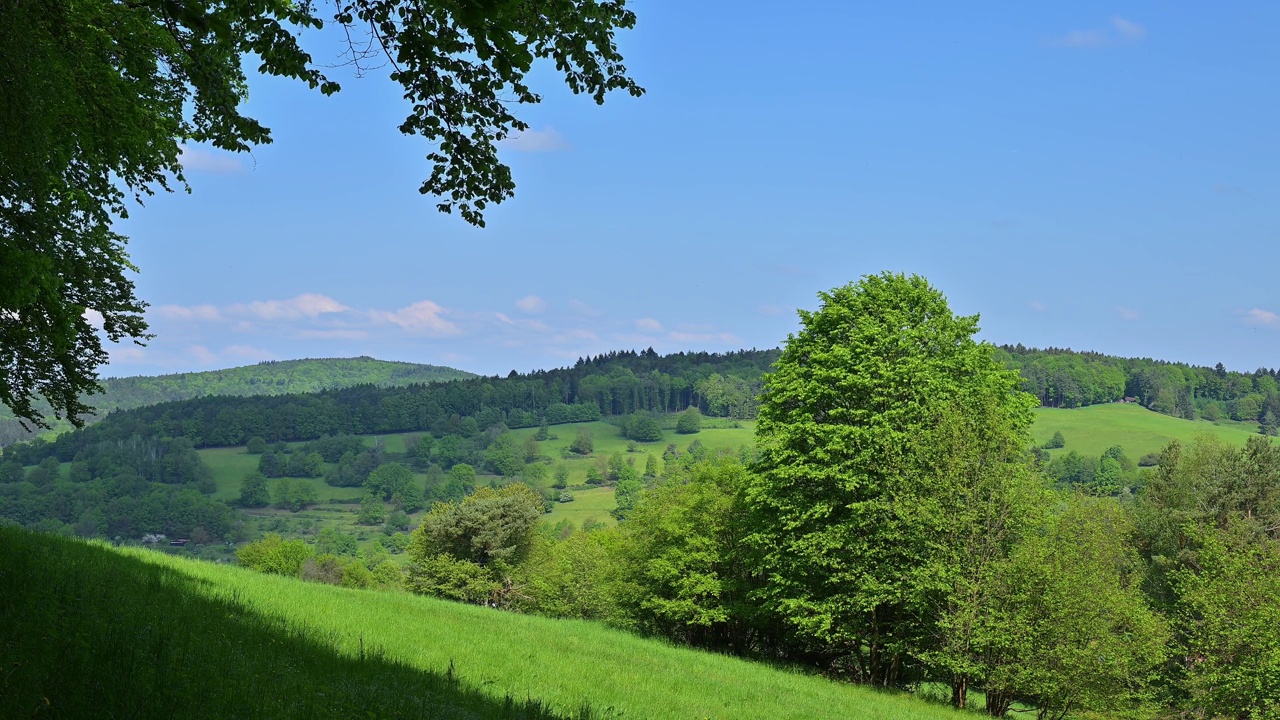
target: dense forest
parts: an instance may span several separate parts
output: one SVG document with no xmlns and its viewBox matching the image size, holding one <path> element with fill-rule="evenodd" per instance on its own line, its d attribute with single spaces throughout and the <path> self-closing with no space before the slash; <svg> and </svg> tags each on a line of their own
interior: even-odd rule
<svg viewBox="0 0 1280 720">
<path fill-rule="evenodd" d="M 229 396 L 251 396 L 314 392 L 363 385 L 390 387 L 476 377 L 472 373 L 441 366 L 379 360 L 367 357 L 349 358 L 307 359 L 262 362 L 254 365 L 203 372 L 181 373 L 156 376 L 132 376 L 106 379 L 101 382 L 102 392 L 82 399 L 98 411 L 98 415 L 81 418 L 92 423 L 109 412 L 210 395 Z M 7 408 L 0 406 L 0 447 L 36 436 L 36 429 L 24 427 Z M 71 425 L 64 420 L 54 425 L 57 430 L 67 430 Z M 41 407 L 43 413 L 48 416 L 47 407 Z"/>
<path fill-rule="evenodd" d="M 361 386 L 306 394 L 241 397 L 214 396 L 197 398 L 112 413 L 97 424 L 47 440 L 39 439 L 5 448 L 5 458 L 29 466 L 52 454 L 67 463 L 85 448 L 104 441 L 120 441 L 135 437 L 185 438 L 197 447 L 241 445 L 258 436 L 269 442 L 311 440 L 332 435 L 423 431 L 442 436 L 504 424 L 510 428 L 588 421 L 642 411 L 669 413 L 696 407 L 708 416 L 754 418 L 763 375 L 779 354 L 777 350 L 659 355 L 651 349 L 642 352 L 622 351 L 581 359 L 571 368 L 537 372 L 396 387 Z"/>
</svg>

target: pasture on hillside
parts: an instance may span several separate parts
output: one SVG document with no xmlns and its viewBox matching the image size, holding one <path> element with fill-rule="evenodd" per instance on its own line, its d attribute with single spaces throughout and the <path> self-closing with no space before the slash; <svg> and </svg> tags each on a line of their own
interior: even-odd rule
<svg viewBox="0 0 1280 720">
<path fill-rule="evenodd" d="M 891 694 L 647 639 L 592 623 L 534 617 L 400 593 L 344 589 L 138 549 L 125 549 L 1 527 L 0 642 L 7 674 L 0 693 L 0 716 L 183 718 L 588 718 L 772 718 L 864 720 L 938 719 L 972 717 L 907 695 Z"/>
<path fill-rule="evenodd" d="M 615 453 L 621 453 L 642 469 L 650 453 L 660 460 L 669 443 L 683 453 L 696 440 L 709 450 L 738 452 L 753 442 L 754 421 L 707 419 L 700 433 L 681 435 L 666 427 L 661 441 L 634 443 L 635 451 L 628 450 L 633 443 L 622 436 L 620 428 L 607 422 L 576 423 L 551 426 L 549 439 L 539 443 L 539 453 L 551 469 L 561 462 L 568 468 L 574 502 L 557 504 L 547 520 L 554 523 L 567 518 L 578 528 L 587 517 L 608 525 L 615 523 L 609 512 L 616 507 L 611 487 L 592 488 L 585 486 L 588 469 Z M 377 529 L 354 524 L 354 517 L 361 494 L 361 488 L 328 486 L 322 478 L 290 478 L 293 482 L 306 484 L 315 489 L 320 504 L 298 513 L 268 508 L 248 510 L 262 529 L 296 526 L 308 528 L 310 535 L 328 527 L 363 536 L 362 546 Z M 211 471 L 217 488 L 212 498 L 228 502 L 238 499 L 244 475 L 257 470 L 260 456 L 248 454 L 244 446 L 202 449 L 197 451 Z M 399 433 L 364 436 L 368 445 L 380 442 L 389 454 L 404 453 L 405 439 L 421 433 Z M 586 456 L 565 452 L 581 429 L 589 430 L 594 440 L 594 451 Z M 477 477 L 477 485 L 504 484 L 511 479 L 481 472 Z M 523 443 L 539 431 L 536 427 L 510 431 L 517 443 Z M 539 489 L 549 489 L 554 479 L 549 472 L 547 478 L 538 485 Z M 426 482 L 426 474 L 416 473 L 415 478 L 421 488 Z M 281 479 L 271 479 L 268 484 L 273 491 Z M 287 443 L 296 450 L 307 443 Z M 415 525 L 422 511 L 410 515 Z M 325 463 L 325 471 L 335 466 Z"/>
<path fill-rule="evenodd" d="M 1074 451 L 1089 457 L 1098 457 L 1110 446 L 1121 445 L 1129 457 L 1135 460 L 1148 453 L 1157 453 L 1173 439 L 1186 443 L 1203 433 L 1214 435 L 1233 445 L 1242 445 L 1250 436 L 1257 435 L 1258 424 L 1224 420 L 1217 423 L 1202 420 L 1192 421 L 1161 414 L 1132 403 L 1109 403 L 1070 409 L 1040 408 L 1036 409 L 1036 421 L 1031 430 L 1034 441 L 1038 444 L 1048 441 L 1055 432 L 1062 432 L 1066 442 L 1065 448 L 1054 453 Z"/>
</svg>

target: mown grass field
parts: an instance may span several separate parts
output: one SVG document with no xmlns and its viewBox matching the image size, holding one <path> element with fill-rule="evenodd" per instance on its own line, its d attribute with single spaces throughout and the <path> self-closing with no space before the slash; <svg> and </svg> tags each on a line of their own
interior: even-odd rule
<svg viewBox="0 0 1280 720">
<path fill-rule="evenodd" d="M 1257 434 L 1257 424 L 1225 421 L 1216 424 L 1208 421 L 1191 421 L 1160 414 L 1135 404 L 1112 403 L 1072 409 L 1039 408 L 1032 434 L 1038 444 L 1048 441 L 1056 431 L 1061 431 L 1066 441 L 1065 448 L 1051 452 L 1075 451 L 1086 456 L 1098 457 L 1110 446 L 1121 445 L 1129 457 L 1136 461 L 1144 454 L 1158 452 L 1171 440 L 1189 442 L 1202 433 L 1214 435 L 1232 444 L 1242 445 L 1248 438 Z"/>
<path fill-rule="evenodd" d="M 0 717 L 257 718 L 793 718 L 857 720 L 893 720 L 973 717 L 905 695 L 890 695 L 736 659 L 647 640 L 592 623 L 525 616 L 405 594 L 352 590 L 260 574 L 237 567 L 192 561 L 147 550 L 127 550 L 0 527 L 0 660 L 8 673 L 0 687 Z"/>
<path fill-rule="evenodd" d="M 617 524 L 610 511 L 617 507 L 613 487 L 601 487 L 573 492 L 574 500 L 568 503 L 556 503 L 551 513 L 545 517 L 545 521 L 554 524 L 564 520 L 572 522 L 576 528 L 581 528 L 585 520 L 592 519 L 605 525 Z"/>
</svg>

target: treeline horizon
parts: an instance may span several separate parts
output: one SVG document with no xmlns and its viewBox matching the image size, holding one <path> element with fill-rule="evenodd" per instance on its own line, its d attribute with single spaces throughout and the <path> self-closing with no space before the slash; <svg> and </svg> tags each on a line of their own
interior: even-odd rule
<svg viewBox="0 0 1280 720">
<path fill-rule="evenodd" d="M 258 436 L 270 442 L 312 440 L 331 435 L 362 435 L 404 432 L 429 432 L 440 437 L 470 417 L 481 430 L 500 423 L 512 428 L 591 421 L 639 412 L 672 413 L 695 407 L 711 417 L 754 418 L 763 376 L 778 355 L 779 350 L 681 353 L 661 356 L 651 349 L 640 352 L 626 350 L 581 359 L 572 367 L 532 372 L 394 387 L 365 385 L 313 393 L 246 397 L 207 396 L 111 413 L 100 422 L 59 436 L 50 442 L 41 438 L 5 447 L 3 456 L 29 466 L 50 455 L 69 461 L 86 446 L 105 441 L 120 441 L 136 436 L 185 437 L 197 447 L 239 446 Z"/>
<path fill-rule="evenodd" d="M 463 418 L 473 418 L 483 428 L 500 422 L 512 428 L 589 421 L 639 412 L 672 413 L 695 407 L 710 417 L 754 418 L 764 373 L 769 371 L 780 350 L 743 350 L 724 353 L 684 352 L 660 355 L 651 348 L 643 351 L 623 350 L 580 358 L 570 367 L 393 386 L 362 384 L 333 390 L 248 396 L 210 395 L 111 412 L 102 421 L 47 441 L 41 438 L 9 445 L 3 452 L 29 465 L 52 453 L 67 460 L 86 444 L 135 436 L 186 437 L 197 447 L 240 446 L 253 436 L 275 441 L 307 441 L 330 435 L 429 432 L 440 435 Z M 1214 367 L 1145 358 L 1127 358 L 1090 351 L 1005 344 L 994 346 L 996 359 L 1022 376 L 1022 389 L 1035 396 L 1043 407 L 1074 408 L 1128 400 L 1165 415 L 1193 420 L 1258 422 L 1262 433 L 1274 435 L 1280 427 L 1280 369 L 1260 368 L 1252 372 L 1228 371 L 1221 362 Z M 279 361 L 231 369 L 236 371 L 307 361 Z"/>
</svg>

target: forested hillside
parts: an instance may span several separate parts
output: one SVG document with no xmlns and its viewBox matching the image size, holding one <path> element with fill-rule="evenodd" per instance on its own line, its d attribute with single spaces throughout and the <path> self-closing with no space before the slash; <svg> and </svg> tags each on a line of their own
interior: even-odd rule
<svg viewBox="0 0 1280 720">
<path fill-rule="evenodd" d="M 1201 418 L 1212 421 L 1222 418 L 1259 423 L 1266 434 L 1275 434 L 1280 422 L 1280 369 L 1261 368 L 1251 373 L 1228 371 L 1220 362 L 1214 368 L 1142 358 L 1126 358 L 1054 348 L 1038 349 L 1006 345 L 999 348 L 998 356 L 1007 366 L 1018 370 L 1023 378 L 1023 389 L 1036 396 L 1044 407 L 1073 408 L 1128 399 L 1163 414 L 1190 419 Z"/>
<path fill-rule="evenodd" d="M 229 396 L 255 396 L 313 392 L 368 384 L 385 388 L 476 377 L 472 373 L 441 366 L 379 360 L 367 357 L 268 361 L 254 365 L 203 372 L 109 378 L 102 382 L 103 393 L 87 397 L 85 401 L 99 411 L 97 418 L 84 418 L 91 422 L 109 412 L 210 395 Z M 0 407 L 0 446 L 28 438 L 33 434 L 23 429 L 7 408 Z"/>
<path fill-rule="evenodd" d="M 726 353 L 682 353 L 660 356 L 651 349 L 643 352 L 625 351 L 579 360 L 573 367 L 524 374 L 394 387 L 361 386 L 303 394 L 244 397 L 209 396 L 116 412 L 99 423 L 48 442 L 41 440 L 7 449 L 6 457 L 30 465 L 51 454 L 67 462 L 93 444 L 139 436 L 184 437 L 197 447 L 240 445 L 257 436 L 271 442 L 309 440 L 329 435 L 427 431 L 438 436 L 460 433 L 469 436 L 501 422 L 511 428 L 586 421 L 643 411 L 669 413 L 696 407 L 709 416 L 754 418 L 763 375 L 779 354 L 776 350 Z"/>
</svg>

